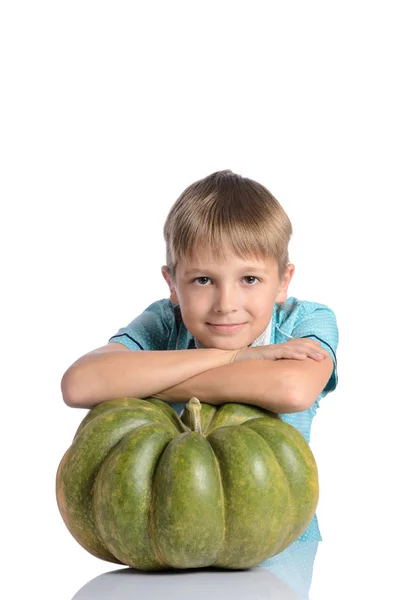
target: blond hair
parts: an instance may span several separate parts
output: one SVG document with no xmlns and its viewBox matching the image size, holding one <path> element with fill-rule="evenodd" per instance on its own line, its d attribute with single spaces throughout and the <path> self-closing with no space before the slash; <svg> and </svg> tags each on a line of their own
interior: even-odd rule
<svg viewBox="0 0 404 600">
<path fill-rule="evenodd" d="M 227 248 L 231 249 L 238 258 L 245 259 L 252 256 L 262 260 L 271 257 L 277 264 L 280 283 L 289 262 L 288 245 L 293 232 L 291 223 L 286 213 L 280 204 L 267 188 L 253 180 L 234 173 L 230 170 L 222 170 L 214 173 L 188 186 L 182 193 L 171 208 L 165 222 L 163 231 L 166 244 L 166 265 L 171 278 L 175 281 L 176 266 L 180 260 L 187 263 L 198 247 L 209 248 L 218 259 L 223 259 Z"/>
</svg>

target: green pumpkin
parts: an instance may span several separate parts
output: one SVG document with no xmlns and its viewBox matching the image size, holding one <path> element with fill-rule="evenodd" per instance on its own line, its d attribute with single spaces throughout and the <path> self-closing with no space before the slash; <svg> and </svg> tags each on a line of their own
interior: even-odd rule
<svg viewBox="0 0 404 600">
<path fill-rule="evenodd" d="M 96 557 L 147 571 L 212 567 L 231 569 L 248 569 L 279 553 L 296 540 L 308 526 L 315 512 L 319 495 L 317 467 L 311 450 L 301 433 L 271 412 L 248 404 L 229 403 L 218 406 L 201 403 L 195 398 L 191 399 L 180 417 L 167 403 L 155 398 L 123 398 L 102 403 L 90 410 L 78 428 L 71 446 L 62 458 L 56 477 L 56 493 L 59 510 L 69 531 L 84 548 Z"/>
</svg>

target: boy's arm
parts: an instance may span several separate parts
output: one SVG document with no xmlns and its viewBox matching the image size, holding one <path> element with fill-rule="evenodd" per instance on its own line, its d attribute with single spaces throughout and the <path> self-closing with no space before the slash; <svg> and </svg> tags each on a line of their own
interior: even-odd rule
<svg viewBox="0 0 404 600">
<path fill-rule="evenodd" d="M 64 373 L 61 383 L 63 399 L 68 406 L 82 408 L 90 408 L 106 400 L 124 397 L 134 397 L 143 398 L 154 395 L 161 390 L 172 387 L 204 371 L 230 363 L 236 351 L 212 348 L 166 351 L 133 351 L 118 343 L 111 343 L 81 357 Z"/>
<path fill-rule="evenodd" d="M 292 391 L 291 363 L 295 360 L 247 360 L 211 369 L 197 375 L 173 387 L 155 394 L 156 397 L 169 402 L 186 402 L 194 395 L 202 402 L 218 405 L 229 402 L 236 402 L 255 405 L 279 413 L 290 413 L 298 410 Z"/>
<path fill-rule="evenodd" d="M 309 408 L 324 388 L 331 375 L 333 368 L 333 361 L 329 355 L 324 360 L 318 361 L 308 358 L 301 360 L 289 359 L 275 360 L 250 360 L 234 363 L 211 369 L 195 376 L 171 388 L 155 394 L 156 397 L 169 402 L 187 402 L 192 396 L 196 396 L 200 401 L 216 405 L 220 405 L 227 402 L 236 402 L 255 405 L 279 413 L 299 412 Z"/>
</svg>

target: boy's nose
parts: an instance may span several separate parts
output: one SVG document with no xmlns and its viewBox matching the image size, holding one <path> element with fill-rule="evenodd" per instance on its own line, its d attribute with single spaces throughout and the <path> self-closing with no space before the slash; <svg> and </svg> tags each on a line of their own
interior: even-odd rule
<svg viewBox="0 0 404 600">
<path fill-rule="evenodd" d="M 224 313 L 228 313 L 238 309 L 239 307 L 239 301 L 238 294 L 237 290 L 229 287 L 218 290 L 215 298 L 214 309 L 217 312 Z"/>
</svg>

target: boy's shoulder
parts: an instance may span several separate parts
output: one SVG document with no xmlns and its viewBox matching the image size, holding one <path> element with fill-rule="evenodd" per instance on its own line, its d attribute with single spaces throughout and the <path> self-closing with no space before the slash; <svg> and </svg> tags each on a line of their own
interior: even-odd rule
<svg viewBox="0 0 404 600">
<path fill-rule="evenodd" d="M 276 303 L 274 311 L 275 325 L 281 328 L 288 333 L 298 326 L 302 321 L 313 320 L 320 321 L 324 318 L 328 320 L 331 318 L 335 319 L 334 313 L 330 307 L 322 303 L 299 299 L 292 296 L 287 298 L 286 302 L 282 303 Z"/>
<path fill-rule="evenodd" d="M 175 314 L 175 310 L 177 305 L 173 304 L 169 298 L 163 298 L 153 302 L 144 309 L 144 312 L 150 312 L 162 317 L 163 318 L 167 318 L 171 321 Z"/>
<path fill-rule="evenodd" d="M 178 327 L 178 325 L 181 320 L 181 315 L 180 308 L 178 304 L 174 304 L 169 298 L 162 298 L 152 303 L 144 310 L 144 314 L 153 313 L 155 319 L 157 316 L 161 321 L 163 325 L 169 329 L 173 329 L 176 323 Z"/>
<path fill-rule="evenodd" d="M 153 302 L 148 306 L 147 306 L 145 310 L 153 312 L 160 313 L 173 314 L 175 306 L 169 298 L 163 298 Z"/>
</svg>

